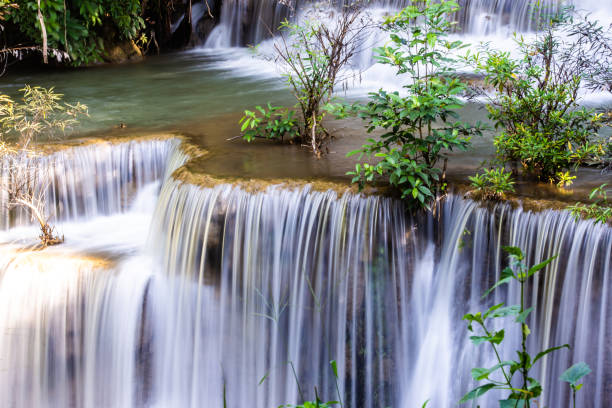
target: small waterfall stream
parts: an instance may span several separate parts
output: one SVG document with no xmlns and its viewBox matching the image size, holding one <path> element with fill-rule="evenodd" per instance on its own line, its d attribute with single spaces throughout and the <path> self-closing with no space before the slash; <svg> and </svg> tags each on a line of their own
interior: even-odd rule
<svg viewBox="0 0 612 408">
<path fill-rule="evenodd" d="M 290 1 L 268 0 L 223 0 L 218 24 L 206 42 L 206 47 L 216 48 L 223 47 L 232 47 L 258 44 L 270 36 L 271 32 L 275 31 L 283 19 L 298 15 L 311 4 L 316 2 L 309 0 L 294 0 Z M 533 31 L 536 25 L 534 6 L 534 0 L 459 0 L 461 9 L 455 17 L 460 33 L 471 36 L 482 37 L 493 35 L 508 36 L 514 31 L 525 32 Z M 368 7 L 375 15 L 395 12 L 410 4 L 410 0 L 373 0 L 368 2 Z M 600 10 L 601 5 L 594 0 L 587 1 L 571 1 L 577 7 L 591 12 Z M 557 0 L 540 0 L 539 4 L 542 11 L 547 13 L 557 9 L 561 3 Z"/>
<path fill-rule="evenodd" d="M 187 159 L 174 140 L 133 142 L 95 149 L 95 145 L 73 149 L 46 161 L 52 169 L 81 166 L 78 174 L 90 174 L 110 157 L 118 157 L 104 174 L 131 170 L 133 175 L 110 179 L 118 194 L 99 194 L 101 210 L 74 212 L 80 201 L 66 201 L 65 214 L 77 214 L 78 221 L 66 216 L 67 244 L 41 252 L 17 251 L 14 245 L 0 245 L 0 407 L 222 407 L 224 392 L 228 407 L 272 407 L 313 397 L 315 385 L 322 399 L 337 399 L 336 387 L 329 360 L 338 361 L 340 395 L 346 407 L 417 407 L 430 397 L 432 407 L 453 407 L 471 385 L 470 367 L 491 365 L 492 357 L 471 345 L 461 315 L 484 307 L 479 298 L 508 262 L 500 246 L 515 245 L 525 249 L 529 265 L 559 253 L 559 257 L 528 289 L 537 306 L 531 318 L 531 349 L 571 343 L 573 347 L 542 363 L 537 371 L 545 390 L 541 406 L 569 407 L 569 388 L 557 380 L 564 368 L 583 359 L 594 369 L 579 396 L 581 406 L 603 407 L 612 405 L 612 318 L 611 314 L 612 229 L 585 221 L 576 223 L 567 212 L 549 211 L 533 213 L 501 204 L 488 209 L 457 196 L 448 196 L 433 215 L 408 216 L 400 202 L 389 198 L 276 187 L 253 193 L 231 185 L 203 188 L 173 180 L 169 174 Z M 75 191 L 109 191 L 100 180 L 90 187 L 84 181 L 70 184 Z M 518 297 L 515 289 L 494 294 L 486 303 Z M 510 332 L 504 355 L 512 359 L 518 333 Z M 7 242 L 18 229 L 0 232 L 0 241 Z M 494 400 L 482 400 L 481 406 L 495 406 Z M 121 181 L 135 183 L 133 189 L 124 187 Z M 99 233 L 103 243 L 94 244 Z"/>
<path fill-rule="evenodd" d="M 40 188 L 45 190 L 44 198 L 46 214 L 53 220 L 88 218 L 103 214 L 107 215 L 125 211 L 136 192 L 146 185 L 161 178 L 168 178 L 173 171 L 182 165 L 185 159 L 177 152 L 178 140 L 155 140 L 94 143 L 76 148 L 67 148 L 46 156 L 22 157 L 17 158 L 21 161 L 16 166 L 12 159 L 5 158 L 0 164 L 0 183 L 10 183 L 12 178 L 20 176 L 17 172 L 10 172 L 10 167 L 27 169 L 32 175 L 26 177 L 35 187 L 32 196 L 39 197 Z M 3 205 L 0 209 L 0 228 L 5 229 L 11 225 L 29 224 L 29 213 L 20 207 L 9 212 Z M 8 188 L 0 188 L 0 202 L 6 202 Z"/>
</svg>

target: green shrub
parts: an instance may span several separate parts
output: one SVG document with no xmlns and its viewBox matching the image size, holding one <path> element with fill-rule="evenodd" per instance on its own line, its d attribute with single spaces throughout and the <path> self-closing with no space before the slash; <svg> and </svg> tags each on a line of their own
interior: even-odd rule
<svg viewBox="0 0 612 408">
<path fill-rule="evenodd" d="M 539 30 L 534 39 L 526 40 L 522 35 L 515 35 L 515 41 L 520 52 L 520 58 L 515 58 L 508 52 L 491 49 L 486 44 L 481 53 L 467 57 L 484 76 L 486 95 L 493 91 L 487 106 L 489 117 L 502 132 L 494 139 L 498 158 L 501 162 L 515 162 L 520 164 L 527 175 L 538 180 L 556 182 L 560 181 L 559 175 L 581 164 L 599 162 L 604 152 L 604 142 L 598 138 L 598 132 L 603 124 L 604 115 L 580 106 L 579 92 L 584 87 L 601 90 L 602 88 L 612 90 L 608 66 L 604 65 L 612 56 L 610 31 L 605 31 L 598 25 L 587 20 L 576 21 L 574 8 L 564 6 L 559 13 L 554 15 L 543 15 Z"/>
<path fill-rule="evenodd" d="M 240 121 L 243 139 L 250 142 L 257 138 L 263 138 L 284 141 L 285 137 L 289 140 L 299 137 L 300 133 L 299 123 L 295 117 L 295 112 L 291 111 L 284 107 L 276 107 L 268 103 L 266 108 L 259 106 L 255 106 L 256 111 L 245 110 L 244 115 Z"/>
<path fill-rule="evenodd" d="M 608 201 L 607 193 L 606 190 L 607 184 L 603 184 L 592 190 L 588 198 L 596 201 L 591 204 L 584 204 L 580 202 L 568 207 L 574 217 L 577 221 L 581 218 L 592 219 L 597 223 L 605 224 L 612 221 L 612 202 Z"/>
<path fill-rule="evenodd" d="M 475 193 L 483 199 L 500 200 L 505 198 L 506 194 L 515 191 L 514 186 L 515 182 L 513 180 L 511 172 L 502 167 L 490 169 L 484 169 L 483 173 L 474 176 L 469 178 Z"/>
<path fill-rule="evenodd" d="M 304 145 L 309 146 L 318 158 L 322 155 L 324 145 L 331 136 L 322 123 L 326 113 L 324 106 L 331 101 L 336 87 L 346 82 L 352 75 L 345 75 L 343 69 L 349 65 L 353 57 L 359 50 L 362 44 L 362 33 L 367 29 L 369 22 L 363 10 L 364 1 L 360 0 L 346 2 L 343 7 L 337 8 L 333 1 L 327 0 L 315 3 L 305 16 L 305 21 L 299 24 L 285 20 L 279 28 L 281 34 L 274 46 L 275 52 L 274 59 L 288 87 L 296 99 L 295 109 L 301 113 L 299 125 L 301 139 Z M 333 21 L 325 22 L 331 16 Z M 336 7 L 333 12 L 329 10 Z"/>
<path fill-rule="evenodd" d="M 352 107 L 367 124 L 368 133 L 381 128 L 385 131 L 378 140 L 368 139 L 368 143 L 348 155 L 358 154 L 360 161 L 364 156 L 376 162 L 356 165 L 355 171 L 349 173 L 360 186 L 370 183 L 378 176 L 383 176 L 415 207 L 428 207 L 438 192 L 444 190 L 443 170 L 438 167 L 441 161 L 446 165 L 445 151 L 466 150 L 470 143 L 470 136 L 481 133 L 481 125 L 473 126 L 457 121 L 457 111 L 465 104 L 458 98 L 466 89 L 466 85 L 457 78 L 453 53 L 465 46 L 459 41 L 451 41 L 446 38 L 453 28 L 452 15 L 460 8 L 455 1 L 440 1 L 426 0 L 407 7 L 398 14 L 386 19 L 384 27 L 390 34 L 390 44 L 376 50 L 379 63 L 393 66 L 399 74 L 407 74 L 410 78 L 402 93 L 381 91 L 371 93 L 368 105 Z"/>
</svg>

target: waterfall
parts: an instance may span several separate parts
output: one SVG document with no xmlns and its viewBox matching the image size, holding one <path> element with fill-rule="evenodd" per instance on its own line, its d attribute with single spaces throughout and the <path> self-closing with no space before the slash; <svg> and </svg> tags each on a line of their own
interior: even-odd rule
<svg viewBox="0 0 612 408">
<path fill-rule="evenodd" d="M 205 46 L 211 48 L 252 45 L 258 44 L 276 30 L 282 20 L 297 15 L 314 1 L 308 0 L 295 0 L 288 2 L 276 0 L 224 0 L 221 5 L 220 22 L 206 41 Z M 513 31 L 528 32 L 534 30 L 536 23 L 534 7 L 535 0 L 459 0 L 461 9 L 455 17 L 459 32 L 463 34 L 482 37 L 491 35 L 510 36 Z M 383 10 L 386 15 L 395 12 L 408 5 L 411 0 L 371 0 L 367 7 L 377 15 Z M 558 0 L 540 0 L 540 9 L 547 13 L 557 9 L 560 3 Z M 591 11 L 599 10 L 600 5 L 592 0 L 588 2 L 573 2 L 578 7 Z"/>
<path fill-rule="evenodd" d="M 14 178 L 24 176 L 10 169 L 19 168 L 25 169 L 29 175 L 24 177 L 34 186 L 33 197 L 42 196 L 46 214 L 54 221 L 67 219 L 90 218 L 97 215 L 118 213 L 126 210 L 134 195 L 141 187 L 163 177 L 167 179 L 174 170 L 183 164 L 185 157 L 178 150 L 179 141 L 175 139 L 159 140 L 137 140 L 117 143 L 107 142 L 94 143 L 83 146 L 63 149 L 49 155 L 16 158 L 6 157 L 0 162 L 1 181 L 5 187 Z M 12 225 L 30 224 L 30 215 L 23 207 L 9 211 L 3 206 L 0 210 L 0 227 L 5 229 Z M 3 186 L 0 190 L 0 202 L 8 202 L 8 189 Z"/>
<path fill-rule="evenodd" d="M 560 352 L 551 362 L 545 360 L 536 370 L 546 390 L 541 402 L 545 406 L 566 407 L 569 403 L 569 388 L 557 380 L 562 371 L 577 361 L 586 360 L 594 370 L 579 398 L 584 406 L 606 406 L 612 403 L 607 387 L 612 377 L 609 356 L 612 321 L 607 312 L 611 305 L 609 293 L 612 262 L 612 229 L 587 222 L 575 223 L 567 212 L 528 213 L 502 204 L 490 210 L 458 197 L 449 197 L 440 208 L 438 217 L 408 219 L 399 202 L 390 199 L 308 191 L 291 191 L 275 188 L 254 195 L 228 185 L 208 189 L 168 182 L 162 190 L 151 236 L 153 252 L 159 255 L 166 274 L 163 300 L 155 325 L 163 336 L 153 345 L 157 370 L 157 405 L 197 406 L 203 400 L 220 407 L 225 386 L 229 406 L 276 406 L 284 402 L 298 402 L 301 393 L 312 399 L 315 385 L 323 398 L 338 399 L 329 361 L 336 360 L 339 368 L 339 388 L 344 402 L 352 407 L 419 406 L 428 398 L 435 407 L 453 406 L 470 386 L 470 367 L 493 365 L 491 356 L 471 345 L 461 315 L 482 307 L 480 296 L 493 283 L 507 261 L 500 247 L 513 244 L 525 249 L 529 265 L 557 254 L 561 255 L 528 289 L 538 308 L 529 321 L 533 333 L 528 340 L 532 350 L 571 342 L 573 350 Z M 511 333 L 503 358 L 511 359 L 518 344 L 518 333 Z M 507 297 L 517 300 L 518 293 L 512 288 Z M 492 302 L 503 298 L 498 292 Z"/>
<path fill-rule="evenodd" d="M 580 406 L 610 406 L 612 402 L 612 321 L 611 310 L 612 228 L 587 221 L 575 222 L 567 211 L 531 212 L 502 203 L 487 208 L 453 194 L 443 200 L 433 214 L 408 215 L 402 203 L 392 198 L 285 188 L 277 185 L 253 193 L 231 184 L 205 188 L 174 180 L 169 174 L 188 159 L 176 141 L 138 141 L 122 144 L 98 144 L 59 152 L 42 161 L 56 173 L 52 182 L 81 197 L 80 188 L 114 203 L 90 212 L 60 213 L 68 227 L 66 244 L 43 251 L 23 251 L 14 245 L 0 244 L 0 407 L 145 408 L 220 406 L 268 408 L 315 397 L 314 388 L 323 400 L 337 400 L 339 393 L 345 407 L 419 407 L 428 398 L 432 407 L 452 407 L 473 384 L 469 369 L 494 365 L 492 354 L 471 344 L 462 316 L 508 298 L 517 303 L 517 288 L 500 289 L 483 302 L 480 295 L 495 281 L 508 262 L 501 246 L 514 245 L 524 249 L 528 265 L 559 255 L 528 287 L 528 301 L 537 305 L 530 317 L 530 350 L 568 343 L 573 347 L 541 361 L 532 372 L 545 387 L 539 406 L 569 408 L 569 387 L 557 380 L 566 367 L 584 360 L 594 369 L 578 396 Z M 519 340 L 517 331 L 509 330 L 501 358 L 512 359 Z M 338 388 L 329 361 L 338 362 Z M 480 402 L 482 406 L 496 406 L 493 396 Z M 82 178 L 66 181 L 73 167 Z M 0 242 L 15 230 L 0 231 Z M 95 168 L 107 177 L 95 178 Z"/>
</svg>

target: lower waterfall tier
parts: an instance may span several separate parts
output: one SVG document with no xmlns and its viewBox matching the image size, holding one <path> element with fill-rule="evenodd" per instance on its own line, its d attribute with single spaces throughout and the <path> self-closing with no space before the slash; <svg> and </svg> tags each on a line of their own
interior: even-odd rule
<svg viewBox="0 0 612 408">
<path fill-rule="evenodd" d="M 569 387 L 557 380 L 566 367 L 584 360 L 594 369 L 578 396 L 580 406 L 608 406 L 612 404 L 612 315 L 612 229 L 586 221 L 575 222 L 568 213 L 549 210 L 533 214 L 502 203 L 488 209 L 454 195 L 442 200 L 433 214 L 408 215 L 400 202 L 391 198 L 273 186 L 249 192 L 235 185 L 220 184 L 207 188 L 173 180 L 170 174 L 187 156 L 163 153 L 153 160 L 156 170 L 135 188 L 130 205 L 59 224 L 67 232 L 65 245 L 32 253 L 7 244 L 0 246 L 0 407 L 152 408 L 221 406 L 268 408 L 314 398 L 315 386 L 322 400 L 342 399 L 345 407 L 417 407 L 429 398 L 431 407 L 452 407 L 472 385 L 470 368 L 494 366 L 493 356 L 471 344 L 462 314 L 508 299 L 511 305 L 520 297 L 516 288 L 498 291 L 482 302 L 481 294 L 494 282 L 508 262 L 501 246 L 514 245 L 524 249 L 528 265 L 559 255 L 533 282 L 526 298 L 537 307 L 529 317 L 531 350 L 569 343 L 573 346 L 539 362 L 534 372 L 545 388 L 539 406 L 569 407 Z M 140 156 L 124 155 L 115 169 L 151 168 Z M 502 351 L 504 359 L 513 359 L 519 333 L 509 331 Z M 14 228 L 0 233 L 2 243 L 21 231 Z M 329 360 L 336 360 L 339 378 L 337 388 Z M 492 395 L 482 406 L 498 405 Z M 121 160 L 135 160 L 128 167 Z"/>
</svg>

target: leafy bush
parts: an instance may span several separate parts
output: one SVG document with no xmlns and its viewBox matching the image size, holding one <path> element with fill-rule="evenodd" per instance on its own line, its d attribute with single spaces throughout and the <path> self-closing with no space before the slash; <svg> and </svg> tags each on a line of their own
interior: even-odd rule
<svg viewBox="0 0 612 408">
<path fill-rule="evenodd" d="M 474 334 L 470 338 L 474 345 L 489 344 L 496 357 L 497 364 L 489 368 L 475 368 L 470 371 L 475 381 L 486 381 L 486 383 L 471 390 L 459 401 L 465 403 L 476 399 L 492 390 L 502 390 L 509 393 L 504 400 L 499 401 L 499 407 L 504 408 L 530 407 L 530 403 L 541 395 L 542 387 L 539 381 L 531 377 L 530 371 L 534 365 L 544 357 L 553 352 L 571 347 L 567 344 L 549 348 L 538 353 L 534 356 L 527 351 L 526 341 L 530 331 L 526 322 L 530 313 L 534 310 L 534 306 L 528 307 L 525 300 L 525 287 L 530 278 L 550 264 L 556 257 L 550 258 L 539 264 L 529 268 L 523 264 L 524 256 L 523 252 L 518 247 L 504 247 L 505 251 L 509 253 L 512 261 L 511 265 L 503 270 L 499 279 L 482 297 L 487 296 L 498 287 L 515 282 L 520 284 L 520 305 L 506 306 L 502 303 L 493 306 L 484 312 L 465 315 L 468 331 Z M 517 350 L 518 360 L 502 360 L 500 353 L 499 346 L 505 339 L 505 329 L 496 330 L 487 325 L 494 319 L 499 319 L 513 317 L 516 324 L 520 325 L 521 341 L 521 349 Z M 585 363 L 579 363 L 568 370 L 561 376 L 561 380 L 569 382 L 572 388 L 575 405 L 575 392 L 581 388 L 577 383 L 582 377 L 591 371 Z M 519 375 L 519 381 L 513 381 L 514 375 Z M 499 380 L 492 378 L 494 374 L 498 374 Z"/>
<path fill-rule="evenodd" d="M 581 217 L 589 219 L 593 219 L 596 223 L 600 223 L 604 224 L 608 222 L 612 222 L 612 202 L 609 203 L 606 190 L 607 184 L 603 184 L 592 190 L 589 196 L 591 200 L 595 199 L 595 202 L 589 205 L 580 202 L 568 207 L 575 219 L 578 221 Z"/>
<path fill-rule="evenodd" d="M 121 39 L 135 39 L 140 31 L 144 26 L 144 21 L 141 16 L 141 2 L 137 0 L 81 0 L 77 1 L 65 0 L 46 0 L 40 3 L 41 12 L 44 22 L 49 48 L 64 49 L 70 56 L 73 65 L 81 65 L 100 61 L 104 48 L 100 31 L 104 25 L 108 24 L 116 29 Z M 37 0 L 14 0 L 19 7 L 8 15 L 7 20 L 15 25 L 22 34 L 36 44 L 41 44 L 41 27 L 38 16 L 38 7 Z"/>
<path fill-rule="evenodd" d="M 450 41 L 445 39 L 452 29 L 452 15 L 460 8 L 455 1 L 444 0 L 440 2 L 426 0 L 407 7 L 395 16 L 387 18 L 383 26 L 390 34 L 390 45 L 376 49 L 378 61 L 396 68 L 398 74 L 407 74 L 411 80 L 404 86 L 405 94 L 381 90 L 370 94 L 370 101 L 367 105 L 352 107 L 367 124 L 368 133 L 380 128 L 386 131 L 378 140 L 368 139 L 367 144 L 348 154 L 379 160 L 372 164 L 357 164 L 355 170 L 349 173 L 360 186 L 373 181 L 376 176 L 385 176 L 414 207 L 427 207 L 438 192 L 444 189 L 444 171 L 437 167 L 440 161 L 446 162 L 445 151 L 464 150 L 468 148 L 471 135 L 481 134 L 481 125 L 473 126 L 457 121 L 457 111 L 465 104 L 457 97 L 466 90 L 466 85 L 457 78 L 454 59 L 451 54 L 464 47 L 461 41 Z"/>
<path fill-rule="evenodd" d="M 245 110 L 244 115 L 240 121 L 243 139 L 250 142 L 257 138 L 263 138 L 283 141 L 286 135 L 289 140 L 299 137 L 300 133 L 299 125 L 294 112 L 282 107 L 271 106 L 268 102 L 267 109 L 260 106 L 255 107 L 256 111 Z"/>
<path fill-rule="evenodd" d="M 608 64 L 612 59 L 612 36 L 595 23 L 585 20 L 575 21 L 576 15 L 572 7 L 563 7 L 559 13 L 551 16 L 543 14 L 540 30 L 532 40 L 526 40 L 523 36 L 515 35 L 515 41 L 520 52 L 520 58 L 513 58 L 509 52 L 490 49 L 486 44 L 482 52 L 468 57 L 485 79 L 485 95 L 490 95 L 490 90 L 494 90 L 487 106 L 490 118 L 501 132 L 495 139 L 497 155 L 502 162 L 519 162 L 526 174 L 538 180 L 559 182 L 559 175 L 576 166 L 586 163 L 598 162 L 604 153 L 604 143 L 596 136 L 603 123 L 603 115 L 580 106 L 579 92 L 582 87 L 612 90 Z"/>
<path fill-rule="evenodd" d="M 513 192 L 515 191 L 514 186 L 515 183 L 512 178 L 512 173 L 501 167 L 490 169 L 484 169 L 484 172 L 469 178 L 476 194 L 485 199 L 500 200 L 505 198 L 506 193 Z"/>
</svg>

